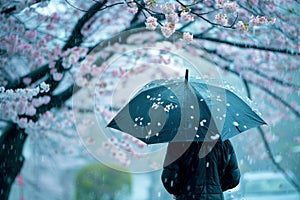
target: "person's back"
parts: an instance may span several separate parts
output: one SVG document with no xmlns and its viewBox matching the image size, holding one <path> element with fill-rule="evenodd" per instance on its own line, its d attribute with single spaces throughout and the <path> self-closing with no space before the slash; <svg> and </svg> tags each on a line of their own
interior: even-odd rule
<svg viewBox="0 0 300 200">
<path fill-rule="evenodd" d="M 211 200 L 223 200 L 223 191 L 233 188 L 239 184 L 240 174 L 234 150 L 229 140 L 223 142 L 219 141 L 215 143 L 199 143 L 195 142 L 189 143 L 180 143 L 174 144 L 170 143 L 168 147 L 168 151 L 166 156 L 164 169 L 162 175 L 162 181 L 167 191 L 171 194 L 175 195 L 177 200 L 188 200 L 192 199 Z M 181 151 L 179 144 L 183 144 L 182 146 L 188 146 L 188 149 L 177 159 L 175 159 L 179 156 L 176 152 Z"/>
</svg>

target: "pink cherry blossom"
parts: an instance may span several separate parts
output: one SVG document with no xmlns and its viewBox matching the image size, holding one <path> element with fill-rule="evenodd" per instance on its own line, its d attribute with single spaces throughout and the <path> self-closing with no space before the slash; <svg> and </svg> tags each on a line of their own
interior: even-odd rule
<svg viewBox="0 0 300 200">
<path fill-rule="evenodd" d="M 19 115 L 21 115 L 25 114 L 27 105 L 27 100 L 26 102 L 23 98 L 22 100 L 18 101 L 16 106 L 16 110 Z"/>
<path fill-rule="evenodd" d="M 39 86 L 40 90 L 41 93 L 45 93 L 43 92 L 47 93 L 50 89 L 50 85 L 45 83 L 46 82 L 42 82 Z"/>
<path fill-rule="evenodd" d="M 172 12 L 170 13 L 169 13 L 165 15 L 168 22 L 172 23 L 176 24 L 175 23 L 179 21 L 179 18 L 177 13 L 176 12 Z"/>
<path fill-rule="evenodd" d="M 166 22 L 161 29 L 162 32 L 165 37 L 168 38 L 175 32 L 175 24 L 168 22 Z"/>
<path fill-rule="evenodd" d="M 128 4 L 127 8 L 129 12 L 133 14 L 137 13 L 138 9 L 136 3 L 135 2 L 132 2 L 128 3 Z"/>
<path fill-rule="evenodd" d="M 18 124 L 20 127 L 21 128 L 26 128 L 27 126 L 27 122 L 28 122 L 27 118 L 20 118 L 18 122 Z"/>
<path fill-rule="evenodd" d="M 194 21 L 194 17 L 192 15 L 191 16 L 189 12 L 184 11 L 182 12 L 181 12 L 180 16 L 183 21 L 187 22 Z"/>
<path fill-rule="evenodd" d="M 238 8 L 238 6 L 236 2 L 230 2 L 228 1 L 224 3 L 223 7 L 226 13 L 232 13 L 237 12 Z"/>
<path fill-rule="evenodd" d="M 147 29 L 150 30 L 155 30 L 158 24 L 157 21 L 158 20 L 154 17 L 151 16 L 147 18 L 145 24 Z"/>
<path fill-rule="evenodd" d="M 168 14 L 173 13 L 176 7 L 174 6 L 176 5 L 169 2 L 168 2 L 162 5 L 161 6 L 162 11 L 164 14 Z"/>
<path fill-rule="evenodd" d="M 29 30 L 31 31 L 27 31 L 25 34 L 25 35 L 28 39 L 32 39 L 32 40 L 36 39 L 37 35 L 37 34 L 36 30 Z"/>
<path fill-rule="evenodd" d="M 243 33 L 247 31 L 247 26 L 245 26 L 245 24 L 241 21 L 239 21 L 236 25 L 237 30 L 239 33 Z"/>
<path fill-rule="evenodd" d="M 227 25 L 228 23 L 228 18 L 226 14 L 224 13 L 220 13 L 215 16 L 215 20 L 219 22 L 219 23 L 223 25 Z"/>
<path fill-rule="evenodd" d="M 59 22 L 61 18 L 59 14 L 57 12 L 53 12 L 55 13 L 51 14 L 51 18 L 52 22 L 55 22 L 53 23 Z"/>
<path fill-rule="evenodd" d="M 193 40 L 193 34 L 191 34 L 187 32 L 186 32 L 182 34 L 184 35 L 183 36 L 182 40 L 187 43 L 191 43 Z"/>
<path fill-rule="evenodd" d="M 53 78 L 55 81 L 59 81 L 63 78 L 63 74 L 61 73 L 55 72 L 57 73 L 52 74 Z"/>
<path fill-rule="evenodd" d="M 26 110 L 25 114 L 29 116 L 34 116 L 36 114 L 36 110 L 33 105 L 31 105 L 27 107 Z"/>
<path fill-rule="evenodd" d="M 31 82 L 31 78 L 27 77 L 23 79 L 23 82 L 25 85 L 29 85 Z"/>
</svg>

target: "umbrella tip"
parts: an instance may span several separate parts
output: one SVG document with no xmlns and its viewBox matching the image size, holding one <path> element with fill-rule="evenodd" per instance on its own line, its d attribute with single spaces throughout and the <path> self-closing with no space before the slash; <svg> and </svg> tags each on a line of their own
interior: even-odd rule
<svg viewBox="0 0 300 200">
<path fill-rule="evenodd" d="M 188 71 L 190 70 L 186 69 L 185 76 L 185 82 L 189 81 L 188 80 Z"/>
</svg>

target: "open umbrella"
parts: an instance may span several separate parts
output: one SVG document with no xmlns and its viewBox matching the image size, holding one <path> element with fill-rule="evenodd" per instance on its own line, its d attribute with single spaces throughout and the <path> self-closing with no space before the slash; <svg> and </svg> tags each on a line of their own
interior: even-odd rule
<svg viewBox="0 0 300 200">
<path fill-rule="evenodd" d="M 186 74 L 184 78 L 155 80 L 145 85 L 117 114 L 110 122 L 107 126 L 129 134 L 139 139 L 148 144 L 181 141 L 204 141 L 221 140 L 223 141 L 251 128 L 265 124 L 265 122 L 248 103 L 229 89 L 224 88 L 205 83 L 202 78 L 188 77 L 188 70 L 186 70 Z"/>
</svg>

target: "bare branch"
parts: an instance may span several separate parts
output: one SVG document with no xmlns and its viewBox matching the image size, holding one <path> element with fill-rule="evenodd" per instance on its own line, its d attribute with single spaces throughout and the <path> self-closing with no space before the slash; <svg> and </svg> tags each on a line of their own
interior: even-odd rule
<svg viewBox="0 0 300 200">
<path fill-rule="evenodd" d="M 270 51 L 270 52 L 286 54 L 291 55 L 300 55 L 300 52 L 296 51 L 297 50 L 281 49 L 268 47 L 264 46 L 260 46 L 256 45 L 242 43 L 232 42 L 215 38 L 210 37 L 206 37 L 200 34 L 196 34 L 195 36 L 194 34 L 194 38 L 220 43 L 225 44 L 236 47 L 250 49 L 256 49 L 266 51 Z"/>
<path fill-rule="evenodd" d="M 277 162 L 276 161 L 273 154 L 270 146 L 267 140 L 265 133 L 261 127 L 257 127 L 258 130 L 262 138 L 264 145 L 266 149 L 266 151 L 273 164 L 286 178 L 296 189 L 297 187 L 298 192 L 300 192 L 300 187 L 296 182 L 296 181 L 291 178 L 283 167 Z M 247 81 L 243 78 L 243 82 L 246 88 L 248 98 L 251 99 L 251 94 L 249 86 Z"/>
</svg>

